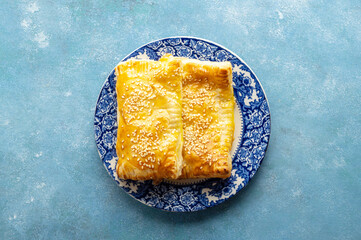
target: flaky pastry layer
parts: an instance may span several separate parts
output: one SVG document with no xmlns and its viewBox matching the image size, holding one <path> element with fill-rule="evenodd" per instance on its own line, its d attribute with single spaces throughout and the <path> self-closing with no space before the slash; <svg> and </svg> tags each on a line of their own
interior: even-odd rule
<svg viewBox="0 0 361 240">
<path fill-rule="evenodd" d="M 232 145 L 234 129 L 234 97 L 232 83 L 232 67 L 230 62 L 218 62 L 202 61 L 183 58 L 174 58 L 168 55 L 162 58 L 173 59 L 177 59 L 182 62 L 183 77 L 182 78 L 182 105 L 183 137 L 184 141 L 183 148 L 183 166 L 181 178 L 225 178 L 231 176 L 232 164 L 230 153 Z"/>
<path fill-rule="evenodd" d="M 130 60 L 120 63 L 115 69 L 117 78 L 116 87 L 118 110 L 118 127 L 116 147 L 117 154 L 119 158 L 116 168 L 118 176 L 123 179 L 144 180 L 152 179 L 158 181 L 165 178 L 170 179 L 177 179 L 181 174 L 181 169 L 183 164 L 182 157 L 182 149 L 183 139 L 182 135 L 181 98 L 182 76 L 179 61 L 170 59 L 164 59 L 160 61 L 138 60 Z"/>
</svg>

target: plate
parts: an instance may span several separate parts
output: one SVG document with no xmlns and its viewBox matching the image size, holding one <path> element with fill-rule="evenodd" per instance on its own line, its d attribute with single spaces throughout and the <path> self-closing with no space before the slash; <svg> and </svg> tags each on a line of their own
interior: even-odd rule
<svg viewBox="0 0 361 240">
<path fill-rule="evenodd" d="M 110 175 L 124 191 L 137 200 L 149 206 L 167 211 L 182 212 L 188 212 L 202 210 L 220 204 L 244 188 L 257 171 L 265 155 L 269 141 L 270 133 L 270 114 L 269 107 L 265 93 L 257 77 L 241 58 L 224 47 L 211 41 L 193 37 L 170 37 L 151 42 L 138 48 L 121 61 L 125 61 L 132 58 L 157 60 L 163 55 L 167 53 L 178 56 L 201 60 L 218 61 L 230 61 L 233 69 L 233 87 L 237 105 L 235 111 L 235 125 L 234 141 L 232 147 L 232 172 L 231 177 L 224 179 L 209 179 L 202 181 L 168 182 L 164 181 L 157 185 L 153 185 L 151 181 L 144 181 L 122 180 L 117 177 L 116 170 L 117 157 L 115 148 L 117 132 L 117 105 L 115 87 L 116 81 L 114 69 L 110 74 L 103 85 L 97 101 L 94 120 L 95 138 L 99 154 L 104 166 Z"/>
</svg>

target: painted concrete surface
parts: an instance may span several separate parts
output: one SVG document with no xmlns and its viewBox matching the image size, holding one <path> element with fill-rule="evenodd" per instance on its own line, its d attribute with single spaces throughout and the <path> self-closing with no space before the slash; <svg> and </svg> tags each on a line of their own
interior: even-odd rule
<svg viewBox="0 0 361 240">
<path fill-rule="evenodd" d="M 0 239 L 287 239 L 361 239 L 361 233 L 361 41 L 361 2 L 356 0 L 336 1 L 287 0 L 276 1 L 150 1 L 24 1 L 1 1 L 0 10 Z M 218 206 L 201 212 L 181 214 L 163 212 L 143 205 L 126 195 L 108 175 L 99 158 L 93 138 L 93 111 L 102 84 L 113 67 L 124 57 L 139 46 L 156 39 L 184 35 L 205 38 L 223 45 L 243 58 L 258 76 L 266 92 L 271 110 L 272 126 L 271 141 L 262 166 L 248 186 L 233 198 Z"/>
</svg>

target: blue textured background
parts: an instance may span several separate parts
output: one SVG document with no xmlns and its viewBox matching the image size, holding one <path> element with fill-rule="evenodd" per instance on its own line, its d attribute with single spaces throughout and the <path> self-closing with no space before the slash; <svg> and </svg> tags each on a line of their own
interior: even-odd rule
<svg viewBox="0 0 361 240">
<path fill-rule="evenodd" d="M 361 2 L 356 0 L 320 1 L 297 0 L 228 2 L 214 1 L 182 1 L 178 2 L 154 1 L 9 1 L 0 3 L 0 239 L 101 238 L 138 239 L 142 238 L 159 239 L 361 239 L 361 231 Z M 132 199 L 115 184 L 102 165 L 95 146 L 93 128 L 94 107 L 103 82 L 113 67 L 124 57 L 136 48 L 152 40 L 175 35 L 188 35 L 208 39 L 223 45 L 242 57 L 256 73 L 264 87 L 270 104 L 272 121 L 271 143 L 262 166 L 250 184 L 236 196 L 221 205 L 202 212 L 180 214 L 163 212 L 143 205 Z"/>
</svg>

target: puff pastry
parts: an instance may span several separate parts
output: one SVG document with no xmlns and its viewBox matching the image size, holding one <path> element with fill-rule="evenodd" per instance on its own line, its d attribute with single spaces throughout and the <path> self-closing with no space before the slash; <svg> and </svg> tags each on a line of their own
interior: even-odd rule
<svg viewBox="0 0 361 240">
<path fill-rule="evenodd" d="M 230 62 L 215 62 L 194 60 L 182 58 L 175 58 L 182 62 L 183 77 L 182 82 L 182 109 L 183 131 L 184 144 L 183 147 L 183 166 L 181 178 L 225 178 L 231 176 L 232 164 L 230 153 L 232 145 L 234 129 L 234 99 L 232 83 L 232 67 Z M 173 59 L 169 55 L 162 58 Z"/>
<path fill-rule="evenodd" d="M 117 163 L 116 170 L 119 177 L 123 179 L 144 180 L 152 179 L 156 181 L 159 181 L 165 178 L 170 179 L 176 179 L 181 175 L 183 163 L 182 156 L 182 147 L 183 141 L 182 128 L 181 95 L 182 81 L 181 62 L 175 59 L 163 59 L 159 61 L 139 60 L 129 60 L 118 65 L 115 69 L 117 78 L 116 89 L 118 108 L 118 127 L 116 147 L 117 154 L 119 158 Z"/>
</svg>

